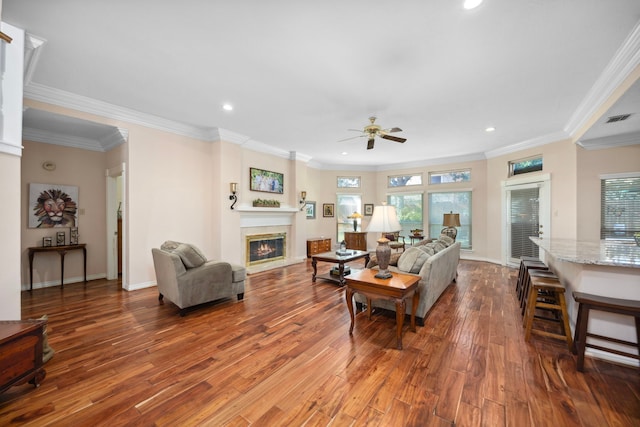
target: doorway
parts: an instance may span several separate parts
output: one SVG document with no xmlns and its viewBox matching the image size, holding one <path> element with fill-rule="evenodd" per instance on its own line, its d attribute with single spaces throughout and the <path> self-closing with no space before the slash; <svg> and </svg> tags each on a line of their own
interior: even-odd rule
<svg viewBox="0 0 640 427">
<path fill-rule="evenodd" d="M 521 256 L 532 256 L 539 257 L 539 248 L 531 241 L 529 237 L 538 237 L 543 238 L 550 235 L 550 175 L 544 175 L 510 181 L 503 181 L 503 224 L 505 224 L 503 244 L 504 251 L 502 264 L 515 267 L 519 265 Z"/>
<path fill-rule="evenodd" d="M 108 169 L 106 174 L 107 198 L 107 234 L 106 238 L 107 244 L 107 280 L 122 279 L 122 288 L 127 289 L 128 285 L 126 270 L 127 265 L 126 260 L 126 238 L 125 191 L 126 185 L 125 164 L 124 163 L 118 168 Z"/>
</svg>

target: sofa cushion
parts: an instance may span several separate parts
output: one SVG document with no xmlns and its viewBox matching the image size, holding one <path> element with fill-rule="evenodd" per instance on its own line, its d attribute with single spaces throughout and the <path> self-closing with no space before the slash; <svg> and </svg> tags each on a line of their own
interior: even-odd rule
<svg viewBox="0 0 640 427">
<path fill-rule="evenodd" d="M 427 244 L 432 242 L 434 240 L 429 238 L 430 239 L 425 239 L 418 242 L 413 245 L 414 246 L 418 247 L 419 246 L 423 246 Z"/>
<path fill-rule="evenodd" d="M 245 267 L 239 266 L 240 265 L 231 264 L 232 270 L 232 282 L 240 282 L 245 280 L 246 278 L 246 271 Z"/>
<path fill-rule="evenodd" d="M 447 247 L 443 242 L 439 241 L 436 241 L 432 243 L 434 249 L 436 253 L 440 252 L 442 250 L 446 249 Z"/>
<path fill-rule="evenodd" d="M 199 249 L 192 245 L 184 243 L 180 243 L 177 248 L 172 252 L 179 256 L 183 263 L 187 269 L 198 267 L 204 264 L 207 260 L 203 253 Z"/>
<path fill-rule="evenodd" d="M 399 270 L 406 272 L 415 273 L 419 273 L 424 263 L 430 256 L 428 253 L 418 248 L 410 247 L 405 250 L 399 258 L 397 266 Z"/>
</svg>

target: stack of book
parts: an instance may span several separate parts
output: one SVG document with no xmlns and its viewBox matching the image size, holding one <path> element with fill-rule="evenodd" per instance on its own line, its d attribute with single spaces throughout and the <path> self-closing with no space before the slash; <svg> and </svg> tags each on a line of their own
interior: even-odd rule
<svg viewBox="0 0 640 427">
<path fill-rule="evenodd" d="M 330 271 L 330 274 L 334 276 L 339 276 L 340 272 L 339 273 L 339 268 L 338 266 L 334 266 Z M 345 276 L 349 274 L 350 274 L 350 267 L 347 265 L 345 265 L 344 268 L 344 274 Z"/>
<path fill-rule="evenodd" d="M 352 255 L 354 252 L 351 250 L 342 250 L 338 249 L 340 250 L 336 250 L 336 254 L 339 256 L 345 256 Z"/>
</svg>

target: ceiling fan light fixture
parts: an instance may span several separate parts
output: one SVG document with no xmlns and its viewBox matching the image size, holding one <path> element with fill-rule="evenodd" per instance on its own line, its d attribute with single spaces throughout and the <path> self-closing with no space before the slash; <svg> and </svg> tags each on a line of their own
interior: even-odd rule
<svg viewBox="0 0 640 427">
<path fill-rule="evenodd" d="M 473 9 L 477 7 L 481 4 L 483 0 L 465 0 L 463 4 L 464 9 L 469 10 Z"/>
</svg>

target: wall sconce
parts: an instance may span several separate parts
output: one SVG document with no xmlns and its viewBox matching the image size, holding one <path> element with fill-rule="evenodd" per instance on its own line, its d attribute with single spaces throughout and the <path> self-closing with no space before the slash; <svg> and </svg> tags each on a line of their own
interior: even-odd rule
<svg viewBox="0 0 640 427">
<path fill-rule="evenodd" d="M 229 196 L 229 200 L 233 200 L 233 202 L 230 208 L 232 211 L 237 201 L 237 183 L 233 182 L 231 183 L 230 184 L 230 189 L 231 195 Z"/>
<path fill-rule="evenodd" d="M 305 207 L 306 202 L 307 192 L 305 191 L 301 191 L 301 198 L 299 202 L 301 204 L 300 211 L 303 211 Z"/>
</svg>

